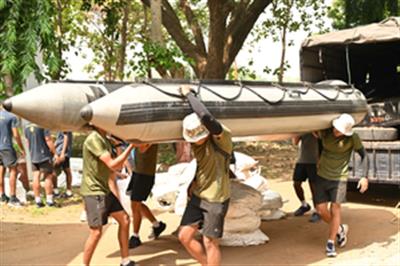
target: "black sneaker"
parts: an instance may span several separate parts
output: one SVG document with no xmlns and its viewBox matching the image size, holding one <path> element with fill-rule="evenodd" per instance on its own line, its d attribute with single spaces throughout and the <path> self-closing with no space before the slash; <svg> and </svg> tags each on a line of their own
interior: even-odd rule
<svg viewBox="0 0 400 266">
<path fill-rule="evenodd" d="M 36 202 L 36 204 L 37 208 L 41 208 L 46 207 L 44 206 L 46 205 L 41 202 Z"/>
<path fill-rule="evenodd" d="M 8 198 L 6 194 L 2 194 L 1 197 L 0 203 L 3 204 L 7 204 L 9 201 L 10 200 L 9 197 Z"/>
<path fill-rule="evenodd" d="M 341 248 L 345 246 L 347 242 L 347 235 L 349 228 L 350 227 L 346 224 L 341 224 L 339 228 L 339 232 L 336 236 L 336 240 L 339 247 L 341 247 Z"/>
<path fill-rule="evenodd" d="M 125 266 L 134 266 L 137 264 L 133 261 L 131 261 Z M 123 266 L 123 264 L 120 264 L 120 266 Z"/>
<path fill-rule="evenodd" d="M 316 212 L 314 212 L 311 216 L 309 220 L 309 222 L 314 223 L 315 223 L 321 220 L 321 219 L 320 215 Z"/>
<path fill-rule="evenodd" d="M 151 235 L 150 234 L 149 239 L 153 240 L 158 238 L 161 234 L 166 228 L 166 224 L 161 221 L 159 222 L 159 227 L 153 227 L 153 231 Z"/>
<path fill-rule="evenodd" d="M 303 215 L 310 210 L 311 210 L 311 206 L 308 204 L 305 206 L 303 206 L 303 205 L 298 208 L 294 213 L 294 216 L 301 216 Z"/>
<path fill-rule="evenodd" d="M 52 202 L 46 202 L 46 205 L 49 207 L 58 207 L 58 206 L 54 201 Z"/>
<path fill-rule="evenodd" d="M 334 243 L 331 242 L 327 242 L 326 247 L 326 253 L 327 257 L 336 257 L 337 253 L 336 252 Z"/>
<path fill-rule="evenodd" d="M 142 243 L 139 237 L 131 236 L 131 238 L 129 240 L 129 248 L 132 249 L 137 247 L 141 245 Z"/>
<path fill-rule="evenodd" d="M 18 198 L 15 196 L 11 196 L 9 201 L 8 204 L 9 206 L 14 207 L 21 207 L 22 205 Z"/>
</svg>

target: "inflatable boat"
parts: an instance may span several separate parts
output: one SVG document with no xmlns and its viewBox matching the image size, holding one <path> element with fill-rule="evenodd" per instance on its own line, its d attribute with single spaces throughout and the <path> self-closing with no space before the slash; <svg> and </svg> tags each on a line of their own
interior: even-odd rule
<svg viewBox="0 0 400 266">
<path fill-rule="evenodd" d="M 93 81 L 89 82 L 82 81 L 78 82 L 52 82 L 32 89 L 8 99 L 3 103 L 3 107 L 7 110 L 23 118 L 48 129 L 66 131 L 79 131 L 86 128 L 87 122 L 81 118 L 79 114 L 80 110 L 89 103 L 127 84 L 121 82 L 97 84 Z"/>
<path fill-rule="evenodd" d="M 183 85 L 190 85 L 196 95 L 216 118 L 231 130 L 234 137 L 247 139 L 252 136 L 258 136 L 258 139 L 269 139 L 261 136 L 286 136 L 330 127 L 333 119 L 342 113 L 350 113 L 358 124 L 365 116 L 367 109 L 366 100 L 362 93 L 353 87 L 346 85 L 338 85 L 294 83 L 281 85 L 265 82 L 234 82 L 224 81 L 219 82 L 157 81 L 153 81 L 127 85 L 90 103 L 81 110 L 82 118 L 94 125 L 122 139 L 132 142 L 168 142 L 182 139 L 182 119 L 192 111 L 187 100 L 179 94 L 179 88 Z"/>
</svg>

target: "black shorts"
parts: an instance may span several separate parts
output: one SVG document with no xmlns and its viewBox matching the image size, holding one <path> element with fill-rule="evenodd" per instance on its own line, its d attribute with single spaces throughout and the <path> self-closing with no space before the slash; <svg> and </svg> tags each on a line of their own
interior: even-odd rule
<svg viewBox="0 0 400 266">
<path fill-rule="evenodd" d="M 310 183 L 311 182 L 315 182 L 315 181 L 317 174 L 316 164 L 297 163 L 295 166 L 294 172 L 293 175 L 293 181 L 304 182 L 308 179 Z"/>
<path fill-rule="evenodd" d="M 331 180 L 321 177 L 317 175 L 315 183 L 315 189 L 314 198 L 315 204 L 330 202 L 337 203 L 342 203 L 346 202 L 347 181 Z"/>
<path fill-rule="evenodd" d="M 113 193 L 110 193 L 106 195 L 91 195 L 83 197 L 87 216 L 88 225 L 95 228 L 100 227 L 107 224 L 109 215 L 114 212 L 122 211 L 124 210 L 120 202 L 117 198 Z"/>
<path fill-rule="evenodd" d="M 127 189 L 127 195 L 131 195 L 130 196 L 131 201 L 146 201 L 146 200 L 150 194 L 155 182 L 155 176 L 143 175 L 145 174 L 132 173 L 131 179 Z"/>
<path fill-rule="evenodd" d="M 43 162 L 37 163 L 32 163 L 32 171 L 39 171 L 43 173 L 48 174 L 53 173 L 54 169 L 53 165 L 51 160 L 48 160 Z"/>
<path fill-rule="evenodd" d="M 222 203 L 217 203 L 209 202 L 194 195 L 193 194 L 190 200 L 187 205 L 181 221 L 181 226 L 193 225 L 197 224 L 201 230 L 201 233 L 205 236 L 212 238 L 221 238 L 223 234 L 224 222 L 225 218 L 229 205 L 229 199 Z"/>
<path fill-rule="evenodd" d="M 9 149 L 5 150 L 1 150 L 0 153 L 0 166 L 11 167 L 16 166 L 17 162 L 17 158 L 16 153 L 14 149 Z"/>
<path fill-rule="evenodd" d="M 54 164 L 56 165 L 54 167 L 57 172 L 59 172 L 62 170 L 60 169 L 65 170 L 69 168 L 70 168 L 70 159 L 69 157 L 65 157 L 65 160 L 62 162 L 58 164 Z"/>
</svg>

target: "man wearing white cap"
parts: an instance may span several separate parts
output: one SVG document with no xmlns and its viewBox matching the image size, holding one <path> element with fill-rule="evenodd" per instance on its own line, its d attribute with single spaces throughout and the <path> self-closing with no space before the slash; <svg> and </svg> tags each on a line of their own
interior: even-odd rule
<svg viewBox="0 0 400 266">
<path fill-rule="evenodd" d="M 328 257 L 336 257 L 335 243 L 335 239 L 339 247 L 344 247 L 347 241 L 348 225 L 341 223 L 341 204 L 346 201 L 346 196 L 347 182 L 349 163 L 352 151 L 356 151 L 361 156 L 361 162 L 364 172 L 359 181 L 358 187 L 363 194 L 368 188 L 368 181 L 367 177 L 368 169 L 368 162 L 365 150 L 357 133 L 353 133 L 354 119 L 348 114 L 342 114 L 332 122 L 333 127 L 329 129 L 318 132 L 318 136 L 322 142 L 322 152 L 320 157 L 315 185 L 315 201 L 318 212 L 323 220 L 329 224 L 329 235 L 326 247 L 326 253 Z M 328 203 L 331 202 L 330 211 L 328 211 Z"/>
<path fill-rule="evenodd" d="M 181 94 L 187 98 L 191 107 L 195 112 L 185 117 L 183 121 L 183 135 L 184 139 L 192 144 L 192 150 L 197 163 L 195 178 L 188 192 L 190 198 L 182 218 L 179 239 L 189 253 L 203 265 L 220 265 L 221 261 L 221 254 L 219 246 L 219 240 L 222 236 L 225 216 L 228 208 L 230 195 L 229 166 L 230 159 L 232 152 L 232 141 L 230 131 L 218 122 L 205 107 L 191 92 L 190 88 L 185 86 L 181 88 Z M 195 235 L 200 229 L 203 236 L 203 245 L 195 239 Z"/>
</svg>

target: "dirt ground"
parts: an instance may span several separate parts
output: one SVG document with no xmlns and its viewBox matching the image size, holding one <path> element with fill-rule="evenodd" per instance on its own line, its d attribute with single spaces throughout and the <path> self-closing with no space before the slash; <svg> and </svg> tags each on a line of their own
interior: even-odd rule
<svg viewBox="0 0 400 266">
<path fill-rule="evenodd" d="M 346 247 L 338 250 L 338 258 L 330 259 L 325 257 L 324 249 L 327 233 L 327 226 L 321 222 L 314 224 L 308 222 L 309 215 L 302 217 L 292 217 L 291 212 L 297 207 L 298 203 L 292 190 L 291 182 L 278 179 L 269 182 L 271 189 L 280 192 L 285 202 L 283 209 L 288 213 L 287 218 L 278 221 L 262 222 L 261 230 L 270 237 L 270 242 L 264 245 L 248 247 L 222 247 L 223 258 L 222 263 L 226 265 L 399 265 L 400 257 L 399 209 L 394 208 L 399 194 L 390 195 L 370 193 L 361 197 L 355 192 L 349 193 L 357 202 L 346 203 L 343 207 L 343 220 L 350 225 L 349 241 Z M 12 209 L 6 206 L 1 206 L 0 243 L 0 265 L 81 265 L 83 244 L 88 234 L 87 225 L 79 221 L 81 204 L 73 201 L 66 206 L 56 209 L 45 208 L 37 211 L 33 206 L 17 209 Z M 143 265 L 197 265 L 171 233 L 177 228 L 180 218 L 173 214 L 156 211 L 160 219 L 166 222 L 168 226 L 166 232 L 157 241 L 146 241 L 150 231 L 150 224 L 145 220 L 140 234 L 145 243 L 140 247 L 130 251 L 131 258 Z M 92 261 L 92 265 L 120 265 L 117 237 L 117 225 L 111 223 L 105 229 Z M 390 199 L 378 200 L 383 197 Z M 306 190 L 308 197 L 310 193 Z"/>
</svg>

